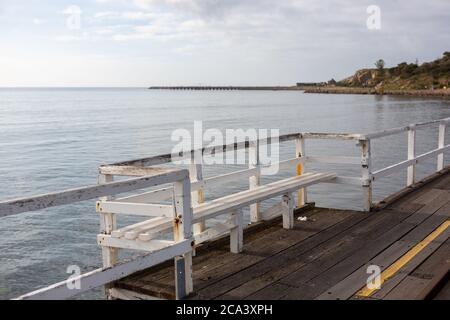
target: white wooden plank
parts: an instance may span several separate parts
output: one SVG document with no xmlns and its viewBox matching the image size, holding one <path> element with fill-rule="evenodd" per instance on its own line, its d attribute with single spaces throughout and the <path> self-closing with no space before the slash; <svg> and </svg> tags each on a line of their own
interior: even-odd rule
<svg viewBox="0 0 450 320">
<path fill-rule="evenodd" d="M 409 130 L 409 126 L 404 126 L 406 127 L 401 127 L 384 130 L 367 134 L 364 135 L 364 139 L 375 139 L 384 137 L 397 134 L 403 132 L 405 132 Z"/>
<path fill-rule="evenodd" d="M 360 158 L 356 157 L 338 156 L 307 156 L 305 160 L 309 163 L 314 163 L 335 164 L 342 164 L 355 165 L 359 165 L 360 163 Z"/>
<path fill-rule="evenodd" d="M 383 177 L 385 177 L 397 172 L 398 172 L 402 169 L 406 168 L 413 164 L 417 164 L 417 160 L 415 159 L 409 159 L 411 160 L 406 160 L 398 163 L 373 172 L 372 175 L 372 179 L 375 181 Z"/>
<path fill-rule="evenodd" d="M 416 157 L 418 163 L 427 159 L 435 157 L 438 154 L 445 151 L 450 150 L 450 144 L 448 145 L 447 145 L 425 153 L 421 155 Z"/>
<path fill-rule="evenodd" d="M 157 204 L 135 203 L 125 203 L 114 201 L 101 201 L 97 203 L 97 212 L 106 212 L 118 214 L 129 215 L 141 216 L 154 217 L 173 217 L 174 213 L 174 209 L 172 205 Z"/>
<path fill-rule="evenodd" d="M 162 174 L 156 176 L 136 178 L 123 181 L 107 183 L 105 184 L 66 190 L 61 192 L 51 193 L 30 197 L 0 202 L 0 217 L 13 215 L 31 211 L 35 211 L 51 207 L 59 206 L 113 195 L 130 192 L 135 190 L 147 188 L 169 183 L 186 178 L 190 175 L 187 170 L 181 170 L 173 172 Z"/>
<path fill-rule="evenodd" d="M 135 166 L 118 166 L 110 165 L 108 166 L 100 166 L 99 170 L 101 174 L 117 176 L 131 176 L 136 177 L 147 176 L 158 175 L 164 173 L 168 173 L 173 172 L 179 170 L 175 168 L 149 167 Z"/>
<path fill-rule="evenodd" d="M 392 174 L 413 164 L 421 163 L 420 162 L 433 157 L 443 151 L 450 150 L 450 144 L 445 146 L 425 153 L 418 156 L 414 159 L 406 160 L 398 163 L 376 171 L 372 173 L 373 180 L 375 180 Z"/>
<path fill-rule="evenodd" d="M 321 139 L 340 140 L 359 140 L 363 138 L 364 137 L 360 134 L 342 133 L 315 133 L 308 132 L 304 133 L 301 133 L 300 136 L 306 139 Z M 294 140 L 296 139 L 291 139 Z"/>
<path fill-rule="evenodd" d="M 403 132 L 407 131 L 409 130 L 411 126 L 403 126 L 405 127 L 391 128 L 393 129 L 384 130 L 368 134 L 363 135 L 360 139 L 372 139 L 384 137 L 397 134 Z M 448 123 L 450 118 L 444 118 L 446 119 L 442 119 L 429 121 L 413 124 L 416 128 L 423 127 L 428 127 L 436 124 L 437 123 Z"/>
<path fill-rule="evenodd" d="M 140 233 L 138 235 L 139 240 L 144 241 L 148 241 L 157 237 L 160 236 L 167 234 L 169 232 L 173 231 L 174 221 L 163 221 L 151 226 L 141 228 L 138 230 L 136 230 L 136 233 Z"/>
<path fill-rule="evenodd" d="M 161 224 L 162 223 L 166 222 L 170 224 L 174 221 L 173 220 L 172 218 L 157 217 L 157 218 L 150 219 L 139 223 L 128 226 L 115 230 L 111 233 L 111 236 L 115 238 L 120 238 L 126 235 L 125 234 L 125 233 L 136 230 L 143 232 L 148 229 L 153 228 Z"/>
<path fill-rule="evenodd" d="M 123 237 L 124 239 L 131 240 L 136 240 L 134 239 L 140 238 L 137 240 L 149 241 L 155 238 L 156 236 L 157 235 L 161 233 L 161 231 L 152 231 L 157 227 L 151 227 L 150 229 L 146 229 L 142 228 L 131 230 L 125 233 Z M 145 236 L 140 237 L 141 234 L 144 234 Z M 150 232 L 151 229 L 151 234 Z"/>
<path fill-rule="evenodd" d="M 101 235 L 101 234 L 97 236 L 97 243 L 101 246 L 111 247 L 123 249 L 129 249 L 148 252 L 152 252 L 157 251 L 173 245 L 177 242 L 166 240 L 156 240 L 146 241 L 130 240 L 122 238 L 118 239 L 119 238 L 114 238 L 109 235 Z"/>
<path fill-rule="evenodd" d="M 173 187 L 169 187 L 165 188 L 162 188 L 157 190 L 146 192 L 140 194 L 128 196 L 126 197 L 118 198 L 115 200 L 119 202 L 142 203 L 155 203 L 160 202 L 171 199 L 173 195 Z"/>
<path fill-rule="evenodd" d="M 124 263 L 118 264 L 111 268 L 105 269 L 98 269 L 71 279 L 57 283 L 45 288 L 40 289 L 16 298 L 18 300 L 58 300 L 67 299 L 79 294 L 101 286 L 123 278 L 134 273 L 141 271 L 171 259 L 176 256 L 182 255 L 192 250 L 190 241 L 186 240 L 164 249 L 156 251 L 151 254 L 135 258 L 132 260 Z M 80 289 L 69 289 L 67 284 L 71 284 L 75 281 L 80 281 Z"/>
<path fill-rule="evenodd" d="M 154 227 L 150 230 L 145 231 L 138 234 L 137 238 L 141 241 L 146 242 L 155 239 L 159 237 L 163 237 L 165 235 L 169 232 L 171 228 L 164 225 L 162 225 L 158 227 Z"/>
</svg>

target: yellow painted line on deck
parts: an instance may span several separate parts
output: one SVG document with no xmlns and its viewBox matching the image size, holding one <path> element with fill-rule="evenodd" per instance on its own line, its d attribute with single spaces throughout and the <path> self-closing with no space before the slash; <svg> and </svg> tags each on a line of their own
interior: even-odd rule
<svg viewBox="0 0 450 320">
<path fill-rule="evenodd" d="M 415 246 L 398 260 L 393 264 L 389 266 L 386 270 L 381 273 L 381 285 L 392 277 L 419 253 L 441 234 L 450 226 L 450 221 L 447 220 L 423 240 Z M 366 286 L 355 295 L 362 297 L 370 297 L 375 291 L 380 290 L 376 288 L 370 289 Z"/>
</svg>

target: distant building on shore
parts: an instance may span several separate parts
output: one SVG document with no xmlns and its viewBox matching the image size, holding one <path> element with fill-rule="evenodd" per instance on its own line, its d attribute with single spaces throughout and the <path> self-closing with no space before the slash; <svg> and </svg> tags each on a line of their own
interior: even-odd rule
<svg viewBox="0 0 450 320">
<path fill-rule="evenodd" d="M 296 84 L 298 88 L 299 87 L 318 87 L 327 85 L 327 83 L 325 82 L 310 82 L 302 83 L 304 82 L 300 82 Z"/>
<path fill-rule="evenodd" d="M 334 86 L 338 83 L 333 79 L 329 80 L 331 81 L 325 82 L 308 82 L 304 83 L 300 82 L 295 85 L 298 87 L 317 87 L 330 86 Z"/>
</svg>

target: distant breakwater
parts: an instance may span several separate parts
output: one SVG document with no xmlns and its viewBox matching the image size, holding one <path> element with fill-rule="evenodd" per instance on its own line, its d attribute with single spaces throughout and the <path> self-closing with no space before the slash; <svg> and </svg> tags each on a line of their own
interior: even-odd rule
<svg viewBox="0 0 450 320">
<path fill-rule="evenodd" d="M 263 91 L 301 91 L 304 89 L 296 86 L 153 86 L 148 89 L 153 90 L 211 90 L 223 91 L 228 90 L 245 90 L 254 91 L 258 90 Z"/>
</svg>

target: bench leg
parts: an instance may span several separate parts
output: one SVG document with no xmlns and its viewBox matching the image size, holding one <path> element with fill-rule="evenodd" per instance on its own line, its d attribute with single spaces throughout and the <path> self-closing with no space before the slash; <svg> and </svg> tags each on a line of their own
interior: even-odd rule
<svg viewBox="0 0 450 320">
<path fill-rule="evenodd" d="M 243 248 L 243 213 L 242 209 L 240 209 L 232 213 L 232 218 L 236 224 L 237 226 L 230 231 L 230 251 L 237 254 L 242 252 Z"/>
<path fill-rule="evenodd" d="M 294 206 L 293 195 L 291 194 L 287 194 L 282 197 L 283 214 L 282 212 L 283 220 L 283 228 L 286 229 L 293 229 L 294 227 Z"/>
<path fill-rule="evenodd" d="M 175 258 L 175 277 L 176 295 L 176 299 L 180 300 L 190 295 L 193 291 L 192 265 L 192 253 L 188 253 L 182 256 Z"/>
</svg>

